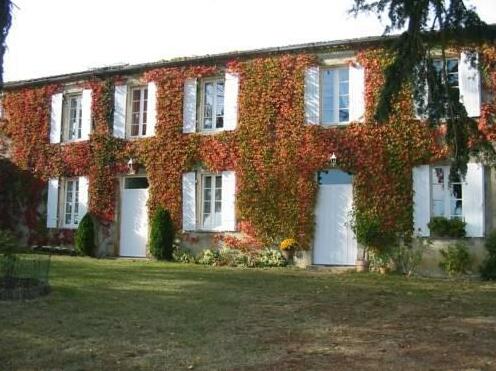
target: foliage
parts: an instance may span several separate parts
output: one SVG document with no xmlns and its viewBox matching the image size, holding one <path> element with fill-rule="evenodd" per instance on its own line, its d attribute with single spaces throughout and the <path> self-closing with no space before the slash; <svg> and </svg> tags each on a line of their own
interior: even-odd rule
<svg viewBox="0 0 496 371">
<path fill-rule="evenodd" d="M 445 249 L 440 250 L 442 258 L 438 266 L 451 276 L 454 275 L 464 274 L 468 272 L 471 264 L 472 263 L 472 259 L 468 251 L 466 244 L 462 243 L 457 243 L 453 245 L 450 245 Z"/>
<path fill-rule="evenodd" d="M 370 266 L 369 266 L 371 270 L 382 268 L 390 268 L 392 257 L 392 251 L 393 249 L 389 246 L 384 246 L 378 249 L 372 249 L 371 252 L 370 262 Z"/>
<path fill-rule="evenodd" d="M 161 207 L 156 209 L 156 210 L 152 218 L 150 233 L 149 246 L 150 252 L 155 258 L 159 259 L 172 260 L 173 258 L 174 243 L 175 237 L 175 229 L 169 212 Z"/>
<path fill-rule="evenodd" d="M 287 238 L 281 242 L 279 246 L 280 250 L 289 250 L 297 247 L 297 241 L 293 238 Z"/>
<path fill-rule="evenodd" d="M 92 217 L 90 213 L 86 213 L 83 217 L 79 223 L 77 230 L 75 234 L 75 250 L 78 255 L 89 256 L 94 256 L 96 248 L 95 243 L 95 234 L 94 225 Z"/>
<path fill-rule="evenodd" d="M 435 236 L 442 237 L 461 238 L 465 237 L 466 233 L 465 226 L 466 228 L 466 222 L 458 218 L 454 218 L 450 219 L 443 217 L 432 217 L 428 225 L 431 233 Z"/>
<path fill-rule="evenodd" d="M 496 280 L 496 230 L 492 230 L 487 236 L 485 242 L 485 247 L 488 253 L 488 255 L 481 265 L 480 270 L 481 278 L 485 280 Z"/>
<path fill-rule="evenodd" d="M 401 273 L 409 277 L 415 274 L 417 268 L 421 262 L 424 253 L 430 248 L 431 244 L 430 240 L 417 237 L 412 239 L 410 244 L 403 243 L 391 250 L 391 258 L 393 261 L 397 270 Z"/>
<path fill-rule="evenodd" d="M 181 248 L 176 248 L 173 253 L 173 260 L 177 262 L 184 263 L 195 263 L 195 258 L 191 251 L 189 249 Z"/>
<path fill-rule="evenodd" d="M 364 246 L 366 251 L 372 249 L 376 260 L 385 260 L 388 254 L 388 249 L 395 239 L 392 233 L 382 230 L 379 218 L 370 215 L 366 213 L 355 210 L 352 222 L 352 228 L 356 236 L 357 241 Z"/>
<path fill-rule="evenodd" d="M 197 258 L 197 260 L 196 260 L 198 264 L 209 265 L 217 265 L 217 264 L 220 260 L 220 255 L 218 250 L 212 249 L 204 249 Z"/>
<path fill-rule="evenodd" d="M 266 248 L 259 252 L 257 259 L 257 266 L 264 267 L 282 267 L 287 265 L 287 262 L 279 250 Z"/>
<path fill-rule="evenodd" d="M 404 32 L 391 43 L 389 48 L 394 60 L 387 67 L 384 75 L 385 83 L 381 91 L 375 115 L 375 120 L 384 124 L 394 112 L 393 102 L 406 85 L 414 86 L 414 95 L 419 107 L 425 107 L 420 110 L 425 114 L 430 125 L 438 127 L 446 127 L 446 143 L 449 148 L 452 159 L 450 177 L 466 174 L 470 153 L 482 152 L 494 161 L 496 155 L 494 149 L 485 138 L 480 136 L 476 120 L 468 117 L 464 105 L 460 103 L 458 91 L 449 87 L 446 69 L 446 58 L 447 50 L 455 45 L 470 45 L 473 50 L 475 42 L 480 46 L 485 42 L 492 42 L 496 35 L 496 28 L 486 25 L 472 8 L 467 8 L 462 0 L 427 0 L 423 1 L 401 0 L 354 0 L 354 5 L 351 11 L 355 15 L 361 12 L 375 12 L 380 19 L 386 10 L 390 23 L 384 32 L 388 33 L 395 30 Z M 442 72 L 438 73 L 433 63 L 434 49 L 441 49 Z M 425 88 L 428 88 L 429 102 L 424 102 Z M 478 139 L 474 143 L 473 138 Z"/>
<path fill-rule="evenodd" d="M 354 174 L 354 209 L 366 218 L 375 218 L 372 224 L 373 245 L 387 245 L 398 235 L 406 236 L 413 231 L 412 180 L 412 167 L 446 158 L 448 151 L 443 144 L 441 131 L 413 118 L 413 103 L 410 90 L 406 88 L 392 101 L 393 115 L 381 125 L 376 125 L 373 115 L 379 100 L 378 92 L 385 82 L 384 70 L 394 61 L 394 53 L 375 47 L 360 51 L 356 59 L 365 69 L 365 122 L 336 128 L 304 124 L 304 70 L 317 62 L 308 54 L 284 54 L 256 57 L 228 63 L 227 69 L 240 75 L 238 130 L 210 135 L 182 134 L 182 117 L 183 85 L 186 78 L 200 78 L 217 74 L 222 66 L 193 66 L 160 68 L 146 72 L 140 77 L 142 82 L 155 81 L 157 85 L 157 123 L 154 137 L 128 141 L 112 137 L 111 126 L 114 85 L 121 83 L 122 78 L 94 79 L 82 85 L 92 89 L 92 112 L 94 131 L 88 142 L 53 145 L 48 143 L 49 133 L 50 95 L 62 88 L 56 85 L 7 90 L 4 102 L 8 120 L 0 122 L 0 130 L 11 139 L 12 164 L 42 180 L 57 176 L 89 175 L 89 210 L 100 225 L 108 225 L 114 221 L 118 189 L 117 176 L 126 172 L 126 163 L 131 155 L 145 168 L 150 183 L 149 216 L 160 206 L 167 208 L 176 229 L 181 227 L 182 194 L 181 174 L 201 166 L 210 171 L 234 170 L 236 174 L 236 212 L 239 230 L 248 237 L 223 236 L 224 246 L 247 252 L 275 244 L 287 236 L 292 236 L 303 249 L 309 248 L 313 238 L 315 205 L 318 185 L 315 179 L 316 172 L 329 167 L 329 152 L 338 153 L 339 167 Z M 43 196 L 43 183 L 38 181 L 27 193 L 34 199 L 26 209 L 31 232 L 45 222 L 35 209 Z M 484 47 L 481 52 L 488 87 L 494 90 L 496 81 L 496 52 L 494 47 Z M 496 111 L 496 98 L 484 106 L 480 123 L 486 138 L 496 138 L 496 126 L 491 124 Z M 8 177 L 0 173 L 0 189 Z M 71 231 L 60 231 L 68 242 Z M 37 238 L 44 238 L 41 233 L 32 233 Z"/>
</svg>

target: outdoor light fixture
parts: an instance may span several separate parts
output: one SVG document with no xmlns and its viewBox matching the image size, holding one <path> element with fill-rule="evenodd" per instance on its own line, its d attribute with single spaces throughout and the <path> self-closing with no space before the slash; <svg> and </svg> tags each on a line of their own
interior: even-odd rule
<svg viewBox="0 0 496 371">
<path fill-rule="evenodd" d="M 333 152 L 330 157 L 329 159 L 331 163 L 331 166 L 334 167 L 336 166 L 337 161 L 337 157 L 334 152 Z"/>
<path fill-rule="evenodd" d="M 137 170 L 137 165 L 133 159 L 134 158 L 130 158 L 127 164 L 128 166 L 128 174 L 131 175 L 135 175 Z"/>
</svg>

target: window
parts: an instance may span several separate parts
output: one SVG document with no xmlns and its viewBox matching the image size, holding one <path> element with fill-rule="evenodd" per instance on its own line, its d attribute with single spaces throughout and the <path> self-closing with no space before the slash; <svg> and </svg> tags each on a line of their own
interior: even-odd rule
<svg viewBox="0 0 496 371">
<path fill-rule="evenodd" d="M 437 166 L 431 168 L 432 206 L 432 216 L 440 216 L 448 218 L 463 218 L 462 186 L 461 178 L 457 177 L 454 182 L 449 182 L 449 167 L 445 166 Z"/>
<path fill-rule="evenodd" d="M 350 115 L 349 108 L 349 67 L 341 67 L 339 68 L 331 68 L 322 70 L 321 79 L 321 104 L 322 110 L 321 114 L 323 124 L 339 124 L 349 122 Z"/>
<path fill-rule="evenodd" d="M 63 141 L 74 141 L 82 138 L 82 94 L 78 93 L 79 94 L 69 94 L 64 96 L 63 124 Z"/>
<path fill-rule="evenodd" d="M 455 100 L 459 100 L 460 96 L 459 85 L 459 77 L 458 70 L 459 60 L 456 58 L 446 59 L 446 73 L 447 83 L 450 90 L 454 95 Z M 439 81 L 444 81 L 444 75 L 445 74 L 441 73 L 443 69 L 443 64 L 442 60 L 437 59 L 433 61 L 433 66 L 436 72 Z"/>
<path fill-rule="evenodd" d="M 216 80 L 206 80 L 202 82 L 201 107 L 201 130 L 206 131 L 220 130 L 224 128 L 224 79 L 218 79 Z"/>
<path fill-rule="evenodd" d="M 147 86 L 142 86 L 140 87 L 134 87 L 130 89 L 130 106 L 128 109 L 130 113 L 129 117 L 128 128 L 128 133 L 129 137 L 141 137 L 146 136 L 147 132 L 147 125 L 148 119 L 147 115 L 148 111 L 148 90 Z"/>
<path fill-rule="evenodd" d="M 201 224 L 203 229 L 212 230 L 222 226 L 222 175 L 203 174 L 202 177 L 201 202 Z"/>
<path fill-rule="evenodd" d="M 79 181 L 76 177 L 75 179 L 66 179 L 64 187 L 64 192 L 63 215 L 64 215 L 63 220 L 64 227 L 77 227 L 79 220 Z"/>
<path fill-rule="evenodd" d="M 126 177 L 125 180 L 124 188 L 127 189 L 146 189 L 149 187 L 148 180 L 146 177 Z"/>
</svg>

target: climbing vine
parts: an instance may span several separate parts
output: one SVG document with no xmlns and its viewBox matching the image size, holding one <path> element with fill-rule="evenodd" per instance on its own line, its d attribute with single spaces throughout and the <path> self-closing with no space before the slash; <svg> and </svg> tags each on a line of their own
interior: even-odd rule
<svg viewBox="0 0 496 371">
<path fill-rule="evenodd" d="M 443 130 L 430 128 L 414 118 L 410 86 L 406 86 L 392 104 L 392 112 L 387 123 L 378 126 L 372 119 L 377 104 L 379 87 L 384 84 L 384 71 L 391 62 L 391 56 L 382 49 L 365 49 L 351 63 L 360 63 L 365 69 L 365 122 L 353 123 L 344 127 L 326 127 L 306 124 L 304 120 L 304 73 L 306 68 L 316 63 L 315 57 L 305 54 L 270 55 L 227 63 L 228 70 L 238 73 L 240 79 L 238 125 L 236 130 L 209 135 L 183 133 L 183 89 L 186 78 L 200 78 L 219 74 L 223 70 L 218 66 L 191 66 L 159 68 L 145 72 L 141 77 L 143 83 L 154 81 L 157 86 L 157 118 L 154 137 L 128 141 L 112 137 L 113 94 L 115 85 L 122 82 L 123 78 L 94 79 L 81 85 L 92 90 L 92 109 L 93 129 L 89 141 L 65 144 L 49 144 L 50 96 L 62 88 L 56 85 L 7 91 L 3 100 L 8 119 L 1 122 L 0 130 L 10 141 L 11 162 L 21 169 L 44 181 L 51 177 L 89 175 L 90 185 L 89 209 L 104 224 L 115 223 L 119 174 L 125 173 L 127 160 L 132 156 L 146 171 L 150 186 L 149 208 L 152 212 L 159 204 L 168 209 L 176 226 L 180 227 L 182 220 L 182 173 L 200 168 L 216 172 L 230 170 L 236 171 L 236 203 L 238 228 L 248 236 L 243 241 L 231 236 L 223 239 L 231 246 L 261 246 L 267 243 L 275 243 L 287 237 L 294 237 L 300 246 L 307 248 L 311 245 L 314 229 L 314 212 L 318 188 L 316 172 L 329 168 L 329 155 L 334 151 L 338 157 L 338 166 L 354 175 L 354 201 L 356 210 L 378 218 L 384 233 L 410 234 L 413 230 L 412 213 L 412 167 L 446 158 L 448 152 L 442 141 Z M 496 50 L 488 47 L 482 51 L 486 85 L 493 90 L 496 85 Z M 492 141 L 496 136 L 492 123 L 496 110 L 495 97 L 483 106 L 480 127 Z M 38 229 L 39 221 L 33 221 L 29 227 Z"/>
</svg>

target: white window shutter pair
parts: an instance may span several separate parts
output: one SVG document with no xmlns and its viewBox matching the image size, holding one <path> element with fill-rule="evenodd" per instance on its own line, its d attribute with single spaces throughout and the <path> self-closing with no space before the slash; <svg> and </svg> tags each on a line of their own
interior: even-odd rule
<svg viewBox="0 0 496 371">
<path fill-rule="evenodd" d="M 365 96 L 364 92 L 365 86 L 364 68 L 356 63 L 352 63 L 349 68 L 349 122 L 363 121 L 365 110 Z M 311 66 L 305 72 L 304 94 L 305 114 L 305 122 L 308 124 L 320 124 L 320 70 L 318 66 Z"/>
<path fill-rule="evenodd" d="M 59 225 L 58 221 L 59 199 L 59 178 L 50 178 L 48 182 L 47 211 L 47 228 L 57 228 Z M 79 215 L 79 221 L 87 213 L 88 209 L 89 182 L 87 176 L 82 176 L 78 178 L 79 182 L 79 195 L 78 193 L 79 201 L 78 209 Z"/>
<path fill-rule="evenodd" d="M 114 91 L 114 107 L 113 130 L 113 137 L 125 139 L 126 135 L 126 123 L 127 101 L 128 85 L 116 85 Z M 147 117 L 148 121 L 147 124 L 146 137 L 150 137 L 155 135 L 156 115 L 157 91 L 156 82 L 150 82 L 147 87 L 148 89 Z"/>
<path fill-rule="evenodd" d="M 238 104 L 239 82 L 239 77 L 237 73 L 225 72 L 224 91 L 224 130 L 228 131 L 236 129 L 238 118 Z M 187 78 L 184 83 L 183 119 L 183 133 L 192 133 L 196 132 L 197 124 L 197 87 L 198 81 L 194 78 Z"/>
<path fill-rule="evenodd" d="M 465 181 L 462 186 L 462 206 L 464 221 L 467 223 L 466 228 L 467 237 L 484 237 L 485 208 L 484 201 L 484 167 L 478 163 L 469 163 Z M 424 237 L 430 236 L 430 232 L 428 226 L 431 216 L 431 188 L 430 173 L 431 169 L 429 165 L 424 165 L 413 168 L 413 188 L 414 216 L 413 214 L 415 232 Z"/>
<path fill-rule="evenodd" d="M 182 193 L 183 199 L 182 203 L 183 209 L 183 231 L 193 231 L 197 230 L 197 215 L 196 217 L 197 204 L 196 200 L 197 190 L 196 172 L 188 172 L 183 174 L 182 179 L 183 188 Z M 222 231 L 236 231 L 235 210 L 235 171 L 223 171 L 222 176 Z"/>
<path fill-rule="evenodd" d="M 461 52 L 460 62 L 458 67 L 459 73 L 459 78 L 460 100 L 464 105 L 469 117 L 480 117 L 481 95 L 481 80 L 478 66 L 479 62 L 478 55 L 476 54 Z M 472 66 L 471 59 L 475 58 L 475 64 Z"/>
<path fill-rule="evenodd" d="M 63 95 L 63 93 L 57 93 L 52 95 L 51 102 L 50 134 L 50 143 L 55 144 L 61 142 L 62 130 Z M 81 140 L 88 140 L 91 130 L 91 116 L 92 94 L 91 89 L 86 89 L 82 90 L 81 107 L 82 116 L 81 119 L 82 123 L 81 132 Z"/>
</svg>

